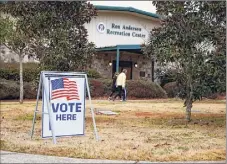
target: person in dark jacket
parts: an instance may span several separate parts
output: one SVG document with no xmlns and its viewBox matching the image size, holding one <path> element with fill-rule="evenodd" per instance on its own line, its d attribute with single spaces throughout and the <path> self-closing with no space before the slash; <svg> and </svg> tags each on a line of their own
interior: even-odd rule
<svg viewBox="0 0 227 164">
<path fill-rule="evenodd" d="M 113 80 L 112 83 L 112 90 L 110 91 L 112 91 L 108 99 L 109 100 L 111 100 L 113 95 L 117 90 L 115 89 L 117 89 L 116 84 L 117 76 L 120 74 L 116 72 L 115 73 L 112 79 Z"/>
</svg>

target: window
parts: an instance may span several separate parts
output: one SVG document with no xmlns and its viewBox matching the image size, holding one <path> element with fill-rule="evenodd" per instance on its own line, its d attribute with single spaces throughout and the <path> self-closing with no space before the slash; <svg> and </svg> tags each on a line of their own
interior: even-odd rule
<svg viewBox="0 0 227 164">
<path fill-rule="evenodd" d="M 145 77 L 145 72 L 144 71 L 140 71 L 140 77 Z"/>
</svg>

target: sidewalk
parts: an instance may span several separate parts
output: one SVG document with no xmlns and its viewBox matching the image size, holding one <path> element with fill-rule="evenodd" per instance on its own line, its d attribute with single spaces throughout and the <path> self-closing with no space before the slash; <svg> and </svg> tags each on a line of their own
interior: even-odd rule
<svg viewBox="0 0 227 164">
<path fill-rule="evenodd" d="M 110 160 L 106 160 L 88 159 L 80 159 L 72 158 L 60 157 L 41 155 L 28 154 L 12 152 L 4 151 L 2 151 L 0 152 L 1 156 L 1 161 L 0 163 L 133 163 L 145 163 L 158 164 L 159 162 L 150 162 L 142 161 L 138 162 L 134 161 L 126 161 Z M 200 162 L 160 162 L 161 163 L 187 163 L 200 163 L 198 164 L 206 163 L 225 164 L 225 161 L 203 161 Z"/>
</svg>

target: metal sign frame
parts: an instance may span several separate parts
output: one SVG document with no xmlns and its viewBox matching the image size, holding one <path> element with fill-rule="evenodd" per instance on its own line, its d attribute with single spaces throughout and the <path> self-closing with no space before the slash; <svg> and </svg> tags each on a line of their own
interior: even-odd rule
<svg viewBox="0 0 227 164">
<path fill-rule="evenodd" d="M 49 71 L 42 71 L 40 75 L 39 85 L 37 93 L 36 105 L 34 113 L 32 126 L 31 133 L 31 139 L 32 139 L 34 132 L 36 116 L 39 111 L 38 110 L 38 103 L 40 95 L 41 87 L 43 90 L 43 94 L 45 94 L 45 95 L 42 99 L 45 97 L 46 99 L 47 100 L 42 100 L 47 102 L 47 105 L 48 113 L 44 113 L 42 109 L 42 115 L 44 114 L 48 114 L 50 123 L 53 142 L 55 144 L 57 143 L 55 130 L 56 130 L 53 122 L 53 118 L 52 116 L 50 100 L 48 98 L 47 89 L 44 88 L 48 88 L 47 84 L 44 83 L 44 78 L 49 77 L 81 77 L 85 78 L 86 88 L 88 95 L 90 107 L 90 109 L 92 116 L 94 130 L 94 134 L 97 141 L 99 140 L 98 132 L 97 131 L 94 113 L 94 109 L 91 101 L 90 88 L 89 89 L 87 74 L 82 72 L 67 72 Z M 85 93 L 86 95 L 86 90 Z M 85 115 L 84 116 L 85 118 Z M 84 127 L 85 129 L 85 126 Z"/>
</svg>

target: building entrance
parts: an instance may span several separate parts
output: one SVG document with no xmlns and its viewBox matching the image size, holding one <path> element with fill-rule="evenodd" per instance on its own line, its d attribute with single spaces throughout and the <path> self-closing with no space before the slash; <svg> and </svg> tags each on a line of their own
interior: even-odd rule
<svg viewBox="0 0 227 164">
<path fill-rule="evenodd" d="M 127 71 L 126 79 L 128 80 L 132 79 L 132 70 L 133 66 L 132 68 L 132 62 L 130 61 L 119 61 L 119 73 L 124 69 L 128 70 Z M 113 76 L 116 71 L 116 60 L 113 61 L 112 70 L 112 78 Z"/>
</svg>

